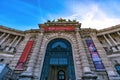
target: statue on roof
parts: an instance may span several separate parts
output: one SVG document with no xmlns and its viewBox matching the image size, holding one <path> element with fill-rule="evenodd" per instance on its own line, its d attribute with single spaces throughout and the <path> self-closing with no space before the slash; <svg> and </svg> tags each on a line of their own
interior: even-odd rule
<svg viewBox="0 0 120 80">
<path fill-rule="evenodd" d="M 47 20 L 48 23 L 52 23 L 59 22 L 76 22 L 76 20 L 72 20 L 68 19 L 68 20 L 61 18 L 60 18 L 56 20 L 55 19 L 51 21 L 52 20 Z"/>
<path fill-rule="evenodd" d="M 66 19 L 61 18 L 56 21 L 58 22 L 66 22 Z"/>
</svg>

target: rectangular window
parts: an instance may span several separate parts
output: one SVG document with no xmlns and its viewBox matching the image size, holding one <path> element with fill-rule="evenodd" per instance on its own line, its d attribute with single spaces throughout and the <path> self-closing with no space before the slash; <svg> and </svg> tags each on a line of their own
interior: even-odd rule
<svg viewBox="0 0 120 80">
<path fill-rule="evenodd" d="M 67 58 L 51 58 L 50 60 L 50 64 L 53 65 L 67 65 Z"/>
</svg>

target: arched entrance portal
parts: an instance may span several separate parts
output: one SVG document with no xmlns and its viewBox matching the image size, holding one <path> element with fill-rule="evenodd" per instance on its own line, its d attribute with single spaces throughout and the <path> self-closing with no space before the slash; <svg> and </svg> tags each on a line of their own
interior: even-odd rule
<svg viewBox="0 0 120 80">
<path fill-rule="evenodd" d="M 73 61 L 72 48 L 70 43 L 66 40 L 61 38 L 56 38 L 58 39 L 55 39 L 51 41 L 48 43 L 45 56 L 43 66 L 41 75 L 41 79 L 39 80 L 75 80 L 75 76 L 74 65 Z"/>
</svg>

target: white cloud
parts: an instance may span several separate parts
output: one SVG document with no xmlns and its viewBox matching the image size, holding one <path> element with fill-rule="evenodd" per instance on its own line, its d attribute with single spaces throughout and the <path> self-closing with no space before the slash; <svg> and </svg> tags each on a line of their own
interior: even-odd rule
<svg viewBox="0 0 120 80">
<path fill-rule="evenodd" d="M 75 6 L 70 8 L 70 10 L 71 8 L 74 14 L 73 14 L 70 16 L 65 17 L 68 19 L 75 19 L 79 21 L 81 24 L 82 22 L 82 26 L 80 27 L 85 28 L 89 28 L 102 29 L 113 26 L 119 24 L 120 24 L 120 18 L 113 18 L 107 14 L 96 5 L 86 5 L 88 6 L 75 5 Z"/>
</svg>

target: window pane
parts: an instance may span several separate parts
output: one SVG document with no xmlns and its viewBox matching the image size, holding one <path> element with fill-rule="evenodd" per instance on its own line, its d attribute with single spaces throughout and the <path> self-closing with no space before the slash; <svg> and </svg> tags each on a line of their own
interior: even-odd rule
<svg viewBox="0 0 120 80">
<path fill-rule="evenodd" d="M 60 41 L 58 42 L 57 42 L 52 45 L 52 48 L 54 48 L 58 46 L 60 46 L 64 48 L 67 48 L 67 45 L 64 43 Z"/>
<path fill-rule="evenodd" d="M 115 67 L 117 72 L 118 72 L 119 76 L 120 74 L 120 65 L 116 65 Z"/>
<path fill-rule="evenodd" d="M 67 59 L 65 58 L 59 58 L 59 64 L 66 65 L 67 63 Z"/>
<path fill-rule="evenodd" d="M 57 66 L 58 62 L 58 59 L 56 58 L 51 58 L 50 60 L 50 64 L 53 64 L 51 65 L 56 64 Z"/>
</svg>

